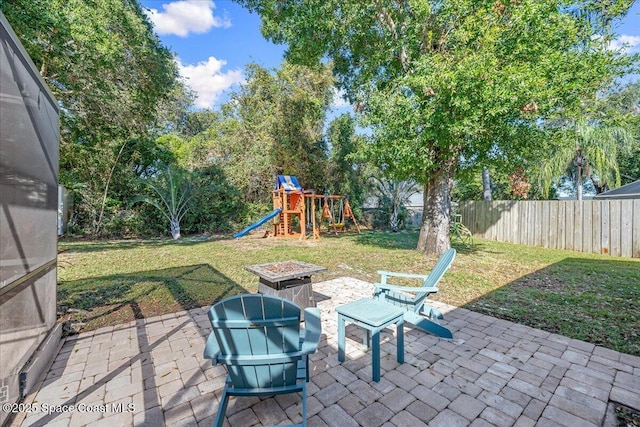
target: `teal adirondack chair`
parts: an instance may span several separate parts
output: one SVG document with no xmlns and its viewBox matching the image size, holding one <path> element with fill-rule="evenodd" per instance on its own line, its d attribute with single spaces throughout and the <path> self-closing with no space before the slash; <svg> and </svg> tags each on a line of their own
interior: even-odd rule
<svg viewBox="0 0 640 427">
<path fill-rule="evenodd" d="M 304 313 L 305 325 L 304 332 L 300 328 L 301 310 L 299 306 L 287 300 L 274 296 L 258 294 L 245 294 L 228 298 L 213 305 L 209 311 L 209 316 L 213 329 L 207 341 L 203 357 L 212 359 L 213 364 L 226 364 L 228 375 L 222 395 L 214 425 L 220 427 L 223 423 L 229 396 L 264 396 L 300 392 L 302 396 L 302 423 L 297 426 L 306 426 L 306 383 L 309 379 L 308 355 L 317 350 L 321 332 L 320 311 L 316 308 L 307 308 Z"/>
<path fill-rule="evenodd" d="M 439 324 L 438 320 L 443 318 L 442 313 L 434 308 L 424 304 L 429 295 L 438 292 L 438 283 L 451 265 L 456 255 L 456 250 L 452 248 L 446 251 L 437 262 L 430 274 L 426 275 L 377 271 L 381 276 L 381 282 L 374 284 L 374 297 L 388 303 L 405 309 L 404 320 L 426 331 L 443 338 L 452 339 L 453 335 L 450 330 Z M 393 277 L 419 279 L 423 281 L 422 286 L 418 287 L 390 285 L 387 280 Z"/>
</svg>

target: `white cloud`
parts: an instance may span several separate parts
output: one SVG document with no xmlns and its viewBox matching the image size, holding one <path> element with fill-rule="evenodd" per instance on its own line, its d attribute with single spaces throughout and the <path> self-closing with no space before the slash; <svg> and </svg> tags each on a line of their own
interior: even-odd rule
<svg viewBox="0 0 640 427">
<path fill-rule="evenodd" d="M 638 52 L 640 51 L 640 36 L 625 35 L 621 35 L 615 40 L 610 43 L 610 48 L 613 50 L 622 50 L 627 53 Z"/>
<path fill-rule="evenodd" d="M 153 8 L 146 11 L 147 15 L 154 25 L 156 32 L 160 35 L 167 35 L 171 34 L 183 37 L 188 36 L 190 32 L 195 33 L 206 33 L 213 27 L 218 27 L 227 28 L 231 26 L 231 22 L 227 16 L 219 17 L 214 15 L 215 3 L 210 0 L 181 0 L 162 5 L 163 12 Z"/>
<path fill-rule="evenodd" d="M 183 65 L 178 57 L 176 60 L 180 74 L 184 78 L 191 89 L 196 93 L 197 97 L 195 101 L 196 106 L 202 108 L 212 108 L 220 95 L 225 91 L 235 84 L 239 84 L 244 82 L 244 76 L 242 70 L 239 69 L 222 72 L 222 68 L 227 62 L 223 60 L 219 60 L 212 56 L 210 56 L 207 61 L 202 61 L 195 65 Z"/>
</svg>

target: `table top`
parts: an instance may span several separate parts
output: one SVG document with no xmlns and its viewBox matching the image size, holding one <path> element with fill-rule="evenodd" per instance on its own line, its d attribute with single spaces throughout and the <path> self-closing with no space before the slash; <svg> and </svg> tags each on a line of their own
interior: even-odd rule
<svg viewBox="0 0 640 427">
<path fill-rule="evenodd" d="M 248 266 L 243 267 L 248 271 L 258 276 L 271 282 L 278 282 L 303 277 L 307 277 L 313 274 L 327 271 L 326 267 L 319 266 L 295 260 L 289 260 L 285 261 L 275 262 Z"/>
<path fill-rule="evenodd" d="M 400 308 L 380 301 L 376 299 L 365 298 L 340 306 L 336 307 L 336 311 L 340 314 L 371 325 L 375 327 L 381 326 L 403 315 L 405 311 Z"/>
</svg>

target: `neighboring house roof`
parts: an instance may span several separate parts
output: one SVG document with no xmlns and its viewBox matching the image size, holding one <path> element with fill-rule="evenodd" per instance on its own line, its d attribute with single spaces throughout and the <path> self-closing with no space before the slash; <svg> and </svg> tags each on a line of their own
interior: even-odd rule
<svg viewBox="0 0 640 427">
<path fill-rule="evenodd" d="M 625 185 L 599 194 L 595 196 L 595 199 L 640 199 L 640 180 Z"/>
</svg>

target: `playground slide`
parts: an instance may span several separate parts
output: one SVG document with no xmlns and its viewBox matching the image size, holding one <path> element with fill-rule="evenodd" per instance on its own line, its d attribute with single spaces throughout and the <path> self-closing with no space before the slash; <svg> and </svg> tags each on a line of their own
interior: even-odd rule
<svg viewBox="0 0 640 427">
<path fill-rule="evenodd" d="M 258 227 L 263 224 L 267 221 L 273 218 L 281 212 L 280 208 L 276 209 L 272 212 L 262 218 L 255 223 L 250 225 L 241 231 L 234 234 L 232 238 L 237 238 L 241 237 L 245 235 L 250 231 Z"/>
</svg>

